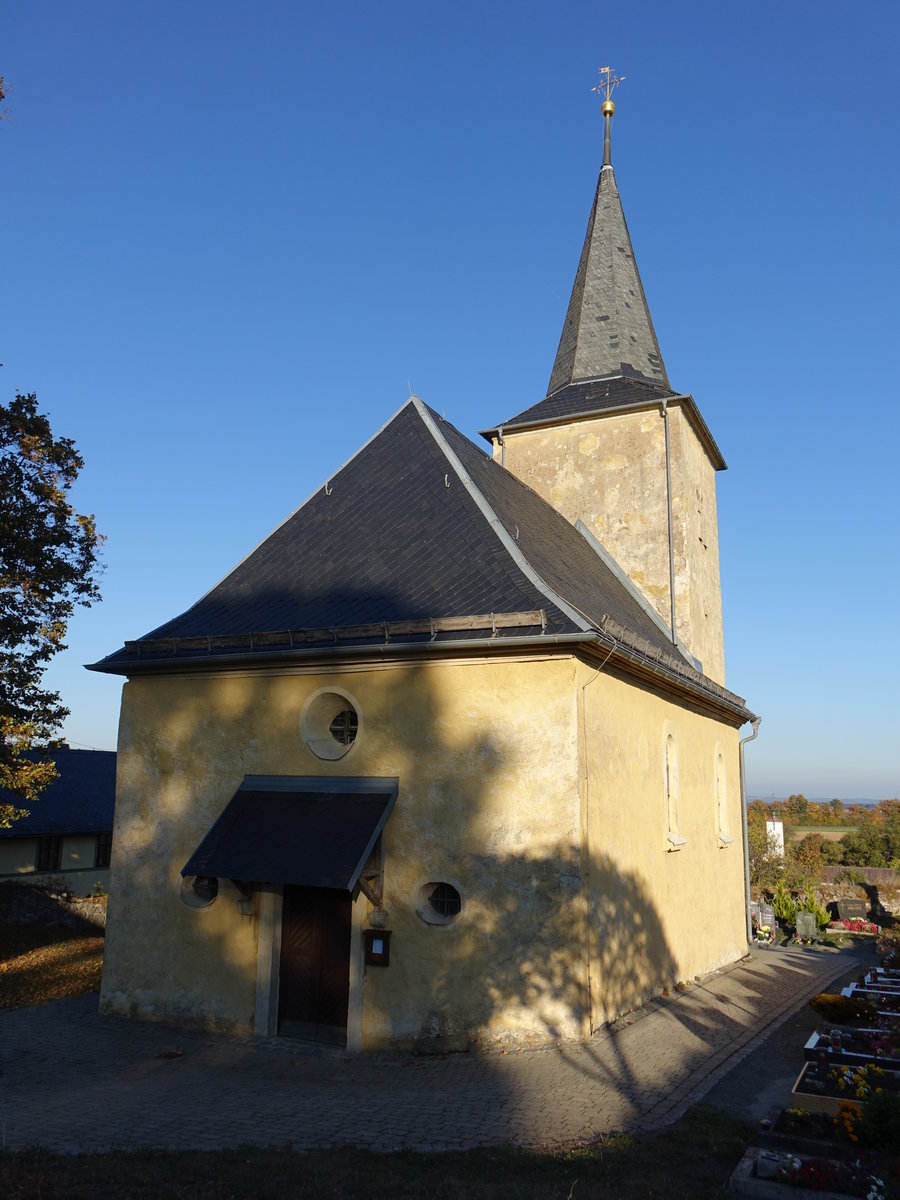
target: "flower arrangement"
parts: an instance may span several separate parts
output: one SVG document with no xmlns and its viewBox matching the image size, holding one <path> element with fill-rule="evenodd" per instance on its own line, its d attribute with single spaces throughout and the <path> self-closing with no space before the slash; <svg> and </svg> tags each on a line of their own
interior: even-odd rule
<svg viewBox="0 0 900 1200">
<path fill-rule="evenodd" d="M 896 924 L 889 928 L 884 928 L 878 931 L 878 937 L 876 943 L 876 951 L 889 963 L 900 963 L 900 924 Z"/>
<path fill-rule="evenodd" d="M 759 943 L 765 944 L 773 941 L 775 936 L 775 931 L 767 924 L 761 924 L 755 914 L 752 917 L 752 929 L 754 939 Z"/>
<path fill-rule="evenodd" d="M 873 1200 L 883 1200 L 886 1194 L 884 1180 L 870 1171 L 860 1162 L 847 1162 L 821 1157 L 815 1157 L 789 1153 L 779 1156 L 773 1156 L 765 1163 L 757 1161 L 757 1175 L 764 1178 L 773 1178 L 781 1183 L 818 1191 L 825 1190 Z"/>
<path fill-rule="evenodd" d="M 856 933 L 879 934 L 879 928 L 875 923 L 859 919 L 837 919 L 832 921 L 828 925 L 828 929 L 834 931 L 839 931 Z"/>
<path fill-rule="evenodd" d="M 858 1129 L 863 1110 L 860 1105 L 851 1101 L 842 1101 L 839 1105 L 837 1115 L 832 1119 L 836 1134 L 840 1139 L 858 1143 L 859 1139 Z"/>
<path fill-rule="evenodd" d="M 872 1065 L 855 1067 L 843 1066 L 832 1068 L 828 1074 L 828 1083 L 834 1087 L 839 1093 L 851 1092 L 857 1100 L 862 1100 L 881 1090 L 880 1084 L 884 1082 L 884 1072 L 880 1067 Z"/>
</svg>

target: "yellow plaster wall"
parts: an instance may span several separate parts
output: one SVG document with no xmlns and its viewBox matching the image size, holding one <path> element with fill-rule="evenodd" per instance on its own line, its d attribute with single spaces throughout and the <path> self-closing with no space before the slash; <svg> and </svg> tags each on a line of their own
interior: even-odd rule
<svg viewBox="0 0 900 1200">
<path fill-rule="evenodd" d="M 683 409 L 670 408 L 671 465 L 673 501 L 673 537 L 677 631 L 682 640 L 701 661 L 705 675 L 725 685 L 724 648 L 716 496 L 716 474 L 709 458 L 690 426 Z"/>
<path fill-rule="evenodd" d="M 366 1048 L 433 1040 L 446 1046 L 515 1038 L 536 1041 L 579 1036 L 588 1028 L 585 927 L 579 856 L 580 798 L 577 759 L 577 709 L 573 660 L 557 656 L 554 660 L 448 662 L 318 674 L 235 674 L 216 677 L 144 678 L 125 685 L 120 729 L 114 857 L 102 1002 L 103 1010 L 238 1029 L 251 1028 L 255 998 L 257 917 L 241 917 L 230 884 L 209 909 L 189 910 L 179 899 L 180 869 L 247 774 L 399 776 L 400 795 L 386 829 L 385 905 L 393 934 L 390 968 L 368 967 L 363 986 L 362 1042 Z M 322 687 L 338 687 L 349 695 L 361 716 L 360 733 L 348 754 L 338 762 L 323 761 L 308 751 L 299 734 L 305 699 Z M 419 915 L 425 884 L 450 881 L 463 895 L 464 911 L 448 926 L 429 925 Z"/>
<path fill-rule="evenodd" d="M 505 468 L 535 490 L 571 522 L 582 519 L 668 624 L 670 618 L 664 424 L 658 409 L 636 412 L 505 434 Z M 499 447 L 495 442 L 494 458 L 499 458 Z"/>
<path fill-rule="evenodd" d="M 659 407 L 654 409 L 575 421 L 568 424 L 504 434 L 506 468 L 535 490 L 574 524 L 580 517 L 670 627 L 671 616 L 664 421 Z M 679 637 L 710 677 L 724 684 L 724 661 L 714 469 L 707 453 L 694 432 L 681 406 L 669 407 L 676 623 Z M 494 440 L 494 459 L 501 460 L 501 446 Z"/>
<path fill-rule="evenodd" d="M 102 1001 L 104 1011 L 246 1031 L 252 1028 L 256 989 L 258 917 L 238 913 L 238 892 L 226 881 L 209 909 L 189 910 L 179 899 L 180 869 L 247 774 L 398 776 L 400 794 L 385 831 L 385 906 L 392 937 L 390 967 L 367 967 L 363 978 L 362 1048 L 545 1042 L 577 1037 L 671 985 L 733 960 L 744 952 L 743 880 L 736 730 L 568 657 L 459 661 L 318 674 L 261 674 L 146 678 L 126 684 L 120 729 L 115 838 Z M 304 700 L 325 686 L 346 692 L 361 715 L 359 736 L 344 759 L 328 763 L 312 755 L 299 736 Z M 670 729 L 678 741 L 680 851 L 667 853 L 663 747 Z M 463 895 L 463 912 L 448 925 L 426 924 L 426 884 L 451 882 Z M 715 777 L 716 751 L 724 755 L 730 846 L 719 845 Z M 360 896 L 363 918 L 372 907 Z"/>
<path fill-rule="evenodd" d="M 587 768 L 584 779 L 587 837 L 586 858 L 590 865 L 592 1005 L 595 1025 L 629 1010 L 666 988 L 738 959 L 746 950 L 738 749 L 739 731 L 687 708 L 673 706 L 650 690 L 634 686 L 611 674 L 582 666 L 579 678 Z M 669 849 L 666 795 L 665 739 L 671 733 L 677 746 L 677 835 L 686 840 L 679 850 Z M 722 753 L 726 797 L 720 819 L 716 783 L 716 755 Z M 719 832 L 732 839 L 724 845 Z"/>
</svg>

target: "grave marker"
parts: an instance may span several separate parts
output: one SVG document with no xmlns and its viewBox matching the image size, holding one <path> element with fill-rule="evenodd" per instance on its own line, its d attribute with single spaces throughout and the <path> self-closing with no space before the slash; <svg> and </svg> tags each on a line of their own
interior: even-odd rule
<svg viewBox="0 0 900 1200">
<path fill-rule="evenodd" d="M 813 940 L 818 937 L 818 932 L 815 914 L 803 911 L 798 911 L 796 915 L 796 934 L 798 938 Z"/>
<path fill-rule="evenodd" d="M 841 898 L 836 901 L 837 906 L 838 918 L 844 920 L 867 920 L 867 909 L 866 902 L 857 898 Z"/>
</svg>

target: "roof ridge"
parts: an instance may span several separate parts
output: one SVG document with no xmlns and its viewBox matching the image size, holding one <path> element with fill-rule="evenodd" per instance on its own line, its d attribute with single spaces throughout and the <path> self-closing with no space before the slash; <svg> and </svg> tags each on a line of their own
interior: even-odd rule
<svg viewBox="0 0 900 1200">
<path fill-rule="evenodd" d="M 702 663 L 688 652 L 667 623 L 648 600 L 603 544 L 582 520 L 578 517 L 573 526 L 598 556 L 607 568 L 630 593 L 645 613 L 672 644 L 673 649 L 678 651 L 687 661 L 690 666 L 702 674 Z"/>
<path fill-rule="evenodd" d="M 517 567 L 536 588 L 544 594 L 549 601 L 569 618 L 581 631 L 588 632 L 594 628 L 592 624 L 583 614 L 548 585 L 533 567 L 508 532 L 499 516 L 478 487 L 455 452 L 437 426 L 435 416 L 419 397 L 415 396 L 411 398 L 420 417 L 441 451 L 470 496 Z"/>
<path fill-rule="evenodd" d="M 324 483 L 319 485 L 311 492 L 264 536 L 257 541 L 229 570 L 214 583 L 191 605 L 180 615 L 185 616 L 191 612 L 228 579 L 272 537 L 287 524 L 323 489 L 328 493 L 328 484 L 366 450 L 413 401 L 419 401 L 419 397 L 413 394 L 387 419 L 383 422 L 375 432 L 333 471 L 326 476 Z"/>
</svg>

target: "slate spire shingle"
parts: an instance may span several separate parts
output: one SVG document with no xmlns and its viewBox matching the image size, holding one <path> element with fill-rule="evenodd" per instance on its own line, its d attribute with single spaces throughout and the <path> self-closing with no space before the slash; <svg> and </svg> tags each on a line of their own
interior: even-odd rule
<svg viewBox="0 0 900 1200">
<path fill-rule="evenodd" d="M 668 380 L 638 270 L 612 166 L 602 166 L 576 276 L 548 388 L 548 395 L 570 384 L 598 378 L 622 376 L 635 377 L 668 387 Z"/>
</svg>

